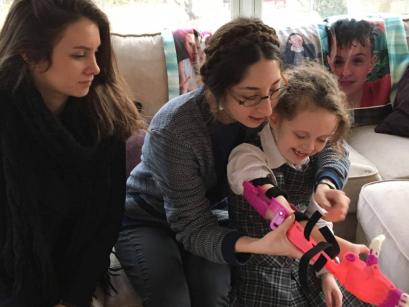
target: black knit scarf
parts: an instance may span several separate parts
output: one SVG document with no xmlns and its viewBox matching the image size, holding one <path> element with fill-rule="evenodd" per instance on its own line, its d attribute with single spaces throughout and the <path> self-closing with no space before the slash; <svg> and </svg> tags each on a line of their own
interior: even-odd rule
<svg viewBox="0 0 409 307">
<path fill-rule="evenodd" d="M 0 304 L 8 292 L 12 304 L 24 306 L 51 306 L 64 296 L 64 291 L 69 291 L 73 283 L 78 283 L 78 275 L 91 267 L 89 274 L 94 274 L 95 281 L 103 279 L 108 265 L 109 252 L 115 241 L 120 222 L 124 200 L 125 165 L 123 144 L 113 137 L 97 142 L 95 125 L 88 116 L 88 106 L 83 102 L 73 99 L 69 100 L 59 119 L 46 108 L 38 92 L 29 87 L 15 95 L 0 93 L 0 275 Z M 84 282 L 84 286 L 89 292 L 83 302 L 75 302 L 78 306 L 87 305 L 86 301 L 91 299 L 93 289 L 92 282 Z M 106 234 L 106 240 L 96 244 L 101 238 L 101 231 L 105 228 L 113 230 Z M 98 252 L 93 259 L 86 258 L 93 254 L 93 248 Z M 67 293 L 68 296 L 75 297 L 77 293 Z M 116 225 L 105 225 L 107 220 Z"/>
</svg>

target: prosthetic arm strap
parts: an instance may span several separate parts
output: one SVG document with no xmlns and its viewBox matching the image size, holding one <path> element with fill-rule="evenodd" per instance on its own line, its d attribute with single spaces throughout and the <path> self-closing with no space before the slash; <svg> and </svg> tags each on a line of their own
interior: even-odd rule
<svg viewBox="0 0 409 307">
<path fill-rule="evenodd" d="M 270 188 L 265 192 L 265 194 L 266 196 L 271 199 L 273 197 L 277 197 L 281 195 L 287 198 L 287 194 L 279 188 L 273 184 L 272 180 L 268 176 L 266 177 L 258 178 L 251 180 L 252 184 L 257 187 L 257 186 L 261 186 L 266 184 L 270 184 L 274 186 Z"/>
<path fill-rule="evenodd" d="M 314 226 L 315 226 L 318 221 L 322 216 L 319 211 L 315 211 L 314 213 L 309 219 L 307 223 L 304 228 L 304 236 L 306 240 L 310 240 L 310 236 Z"/>
<path fill-rule="evenodd" d="M 331 230 L 326 226 L 324 227 L 319 228 L 319 230 L 327 242 L 331 244 L 330 248 L 326 249 L 326 252 L 331 259 L 335 258 L 339 253 L 340 252 L 340 248 L 338 242 L 337 242 L 335 237 Z M 320 212 L 316 211 L 311 217 L 307 223 L 304 228 L 304 236 L 306 240 L 310 240 L 310 236 L 314 226 L 322 216 Z"/>
<path fill-rule="evenodd" d="M 308 251 L 301 257 L 299 265 L 299 276 L 301 285 L 308 289 L 309 285 L 307 275 L 307 271 L 309 263 L 313 257 L 317 255 L 319 253 L 324 251 L 324 252 L 329 248 L 331 247 L 331 244 L 327 242 L 319 242 L 319 243 Z M 323 255 L 320 255 L 316 262 L 315 262 L 313 266 L 315 271 L 318 271 L 322 269 L 322 268 L 325 264 L 327 260 Z"/>
</svg>

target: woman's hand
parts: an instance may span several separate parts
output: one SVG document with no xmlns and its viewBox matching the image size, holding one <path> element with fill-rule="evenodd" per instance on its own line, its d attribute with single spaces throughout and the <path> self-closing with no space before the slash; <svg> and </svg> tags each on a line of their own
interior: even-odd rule
<svg viewBox="0 0 409 307">
<path fill-rule="evenodd" d="M 329 273 L 326 273 L 320 276 L 321 280 L 322 290 L 325 298 L 326 306 L 329 307 L 342 307 L 342 294 L 336 281 L 333 275 Z"/>
<path fill-rule="evenodd" d="M 286 208 L 289 214 L 295 213 L 294 212 L 294 211 L 291 207 L 289 203 L 285 197 L 281 195 L 275 198 L 275 199 L 282 205 Z M 264 217 L 265 219 L 270 220 L 273 218 L 273 213 L 271 209 L 267 209 Z"/>
<path fill-rule="evenodd" d="M 327 212 L 323 217 L 326 221 L 336 222 L 344 220 L 348 212 L 350 200 L 343 191 L 339 190 L 331 189 L 325 184 L 318 184 L 315 191 L 314 195 L 314 199 L 320 207 L 326 210 Z"/>
<path fill-rule="evenodd" d="M 286 234 L 289 228 L 294 222 L 294 215 L 290 215 L 277 229 L 268 233 L 262 238 L 242 237 L 238 240 L 237 240 L 235 248 L 236 252 L 273 255 L 278 256 L 286 256 L 294 258 L 300 258 L 302 254 L 288 239 Z"/>
</svg>

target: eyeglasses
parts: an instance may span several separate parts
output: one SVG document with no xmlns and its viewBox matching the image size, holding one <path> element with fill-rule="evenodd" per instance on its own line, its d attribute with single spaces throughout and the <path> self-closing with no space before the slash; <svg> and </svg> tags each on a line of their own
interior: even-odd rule
<svg viewBox="0 0 409 307">
<path fill-rule="evenodd" d="M 271 100 L 277 98 L 282 95 L 285 91 L 286 87 L 286 84 L 275 89 L 271 90 L 271 92 L 266 96 L 255 95 L 247 97 L 243 97 L 239 98 L 234 95 L 230 90 L 229 92 L 230 96 L 235 100 L 241 105 L 247 107 L 251 107 L 255 106 L 259 104 L 264 100 L 267 99 Z"/>
</svg>

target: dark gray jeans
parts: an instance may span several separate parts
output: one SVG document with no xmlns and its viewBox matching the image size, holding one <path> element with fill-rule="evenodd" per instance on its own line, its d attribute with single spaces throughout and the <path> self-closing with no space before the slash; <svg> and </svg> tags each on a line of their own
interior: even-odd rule
<svg viewBox="0 0 409 307">
<path fill-rule="evenodd" d="M 217 264 L 184 251 L 174 238 L 171 232 L 163 228 L 152 226 L 127 225 L 121 230 L 116 246 L 117 256 L 131 283 L 143 300 L 144 307 L 209 307 L 228 306 L 231 277 L 230 266 L 226 264 Z"/>
</svg>

